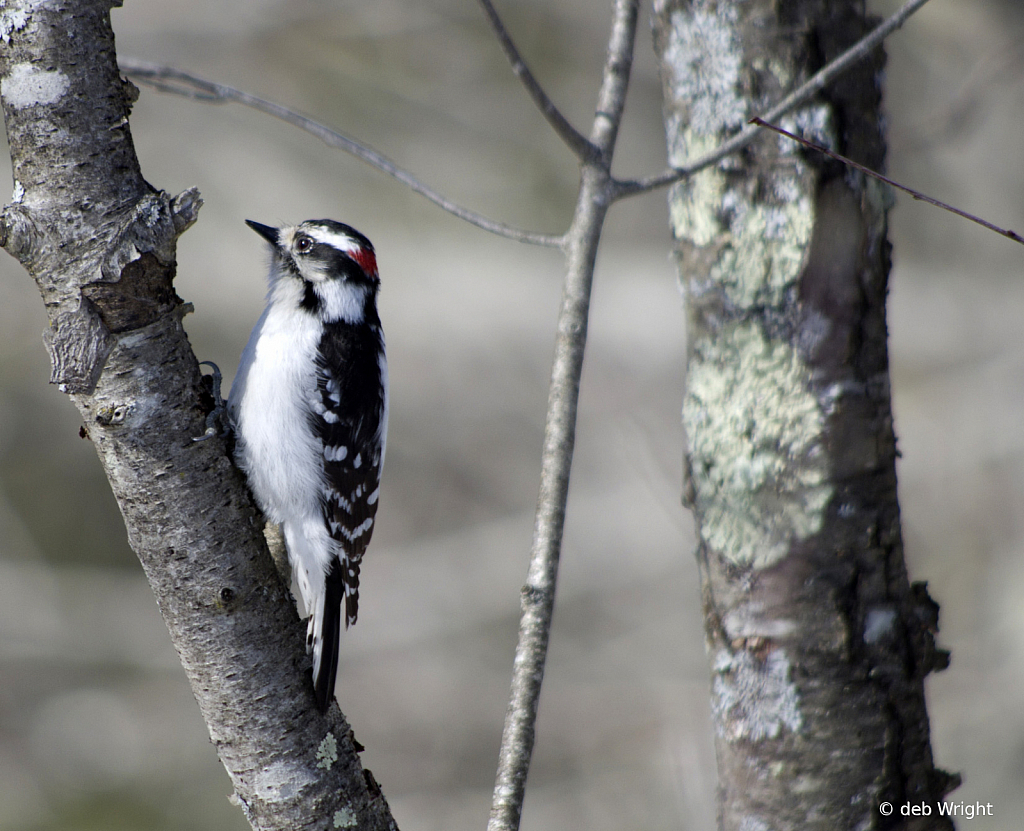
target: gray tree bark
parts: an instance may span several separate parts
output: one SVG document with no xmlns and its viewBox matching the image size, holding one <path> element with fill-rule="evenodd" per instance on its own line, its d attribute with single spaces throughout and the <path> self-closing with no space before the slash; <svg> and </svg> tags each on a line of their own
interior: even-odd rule
<svg viewBox="0 0 1024 831">
<path fill-rule="evenodd" d="M 137 91 L 118 73 L 107 0 L 9 0 L 0 11 L 0 91 L 15 176 L 13 200 L 0 215 L 0 243 L 23 264 L 38 285 L 51 322 L 46 338 L 53 365 L 52 378 L 77 406 L 123 514 L 130 541 L 148 577 L 218 753 L 234 784 L 235 795 L 254 829 L 395 828 L 386 803 L 372 776 L 359 763 L 351 730 L 336 706 L 324 717 L 315 710 L 302 628 L 288 590 L 276 573 L 261 534 L 262 523 L 220 440 L 194 443 L 214 402 L 201 384 L 199 370 L 181 322 L 189 307 L 174 292 L 176 239 L 194 222 L 202 200 L 193 189 L 173 198 L 144 181 L 132 144 L 127 115 Z"/>
<path fill-rule="evenodd" d="M 687 435 L 685 498 L 695 513 L 719 779 L 719 827 L 726 830 L 903 828 L 902 804 L 929 803 L 933 812 L 921 828 L 953 828 L 935 813 L 935 805 L 959 780 L 933 767 L 923 683 L 928 672 L 946 667 L 949 655 L 935 647 L 938 609 L 922 584 L 909 582 L 903 555 L 889 386 L 885 309 L 890 247 L 885 234 L 890 195 L 875 181 L 770 133 L 742 152 L 674 187 L 668 202 L 689 319 L 689 350 L 683 419 Z M 654 37 L 662 71 L 670 164 L 675 168 L 717 146 L 868 30 L 861 0 L 662 0 L 654 5 Z M 878 170 L 884 165 L 879 48 L 874 58 L 848 72 L 817 99 L 786 117 L 781 125 Z"/>
</svg>

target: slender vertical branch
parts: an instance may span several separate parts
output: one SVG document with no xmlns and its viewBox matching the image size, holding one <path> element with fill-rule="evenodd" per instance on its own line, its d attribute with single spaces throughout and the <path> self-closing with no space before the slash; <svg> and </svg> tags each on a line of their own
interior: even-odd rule
<svg viewBox="0 0 1024 831">
<path fill-rule="evenodd" d="M 508 711 L 506 715 L 488 831 L 514 831 L 519 828 L 528 770 L 535 738 L 535 723 L 549 639 L 574 444 L 579 389 L 585 349 L 592 281 L 598 245 L 612 190 L 610 167 L 623 111 L 631 66 L 638 11 L 638 0 L 615 0 L 613 25 L 595 119 L 590 140 L 598 150 L 597 158 L 583 163 L 581 184 L 574 219 L 566 238 L 566 270 L 550 386 L 533 546 L 527 582 L 522 591 L 522 611 Z"/>
</svg>

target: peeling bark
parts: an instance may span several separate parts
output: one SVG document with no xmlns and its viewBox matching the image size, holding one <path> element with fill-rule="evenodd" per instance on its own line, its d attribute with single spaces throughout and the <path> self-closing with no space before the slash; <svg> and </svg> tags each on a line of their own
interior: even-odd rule
<svg viewBox="0 0 1024 831">
<path fill-rule="evenodd" d="M 923 677 L 948 663 L 948 655 L 934 646 L 938 609 L 921 584 L 910 584 L 904 561 L 897 496 L 885 312 L 890 247 L 885 234 L 889 195 L 876 182 L 775 135 L 767 135 L 743 152 L 673 187 L 668 202 L 689 318 L 688 384 L 682 415 L 688 438 L 686 496 L 699 525 L 698 549 L 719 773 L 719 827 L 726 830 L 902 828 L 901 804 L 929 803 L 934 811 L 923 828 L 953 828 L 933 807 L 959 780 L 933 767 Z M 813 0 L 663 0 L 654 5 L 655 47 L 661 62 L 670 163 L 676 166 L 713 148 L 868 31 L 861 2 Z M 874 59 L 846 73 L 823 96 L 784 119 L 783 126 L 879 170 L 884 165 L 879 51 Z M 893 816 L 879 813 L 883 801 L 897 806 Z"/>
<path fill-rule="evenodd" d="M 302 627 L 290 595 L 266 551 L 261 520 L 220 439 L 194 444 L 212 404 L 180 320 L 190 307 L 174 293 L 176 239 L 195 221 L 202 200 L 194 189 L 173 198 L 144 181 L 132 144 L 127 115 L 137 91 L 118 73 L 107 1 L 8 0 L 0 11 L 0 88 L 15 177 L 13 200 L 0 215 L 0 243 L 24 265 L 39 287 L 51 322 L 45 338 L 52 360 L 51 380 L 68 393 L 81 414 L 119 504 L 132 545 L 146 573 L 238 801 L 255 829 L 395 828 L 386 802 L 369 771 L 362 770 L 350 728 L 336 706 L 324 717 L 315 711 Z"/>
</svg>

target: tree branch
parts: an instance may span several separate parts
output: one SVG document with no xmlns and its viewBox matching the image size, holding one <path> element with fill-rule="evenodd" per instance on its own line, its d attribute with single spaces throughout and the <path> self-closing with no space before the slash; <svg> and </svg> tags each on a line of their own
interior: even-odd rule
<svg viewBox="0 0 1024 831">
<path fill-rule="evenodd" d="M 490 0 L 478 0 L 482 7 L 512 67 L 514 73 L 521 81 L 539 109 L 556 133 L 581 161 L 593 160 L 598 151 L 597 147 L 573 127 L 550 99 L 524 61 Z"/>
<path fill-rule="evenodd" d="M 488 831 L 515 831 L 519 827 L 527 777 L 535 736 L 535 723 L 550 633 L 574 444 L 578 398 L 586 341 L 593 272 L 603 223 L 610 204 L 611 180 L 610 169 L 629 78 L 637 22 L 638 0 L 615 0 L 613 26 L 590 140 L 599 151 L 597 158 L 584 162 L 575 215 L 566 239 L 567 268 L 559 317 L 546 420 L 540 489 L 528 578 L 522 592 L 522 610 L 509 703 L 505 721 Z"/>
<path fill-rule="evenodd" d="M 119 58 L 120 68 L 126 75 L 159 91 L 176 94 L 209 103 L 238 103 L 272 116 L 314 135 L 329 146 L 345 151 L 400 182 L 447 212 L 484 230 L 516 241 L 545 247 L 560 248 L 563 244 L 563 236 L 532 232 L 497 222 L 453 202 L 374 150 L 324 125 L 283 106 L 220 83 L 214 82 L 184 71 L 131 58 Z"/>
<path fill-rule="evenodd" d="M 840 74 L 862 60 L 890 34 L 902 25 L 909 17 L 923 6 L 929 0 L 910 0 L 904 6 L 845 52 L 823 68 L 760 117 L 767 121 L 775 121 L 797 106 L 805 102 L 826 86 Z M 616 180 L 613 198 L 619 199 L 643 193 L 678 182 L 744 148 L 759 134 L 759 127 L 747 126 L 732 138 L 726 141 L 713 151 L 683 166 L 671 169 L 657 175 L 635 180 Z"/>
</svg>

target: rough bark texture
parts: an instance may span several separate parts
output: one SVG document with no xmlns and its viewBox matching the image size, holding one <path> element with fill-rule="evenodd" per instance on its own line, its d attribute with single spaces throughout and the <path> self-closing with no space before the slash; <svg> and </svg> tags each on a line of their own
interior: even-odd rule
<svg viewBox="0 0 1024 831">
<path fill-rule="evenodd" d="M 958 780 L 933 767 L 923 684 L 925 675 L 948 664 L 948 655 L 934 646 L 938 610 L 922 585 L 909 583 L 903 555 L 895 470 L 896 447 L 890 405 L 885 309 L 890 253 L 885 231 L 889 195 L 875 182 L 770 133 L 742 153 L 676 186 L 670 195 L 671 220 L 689 315 L 688 381 L 683 416 L 688 439 L 686 497 L 696 516 L 719 777 L 719 826 L 727 831 L 781 829 L 856 829 L 904 827 L 900 805 L 928 803 L 933 814 L 911 827 L 952 828 L 934 806 Z M 678 165 L 711 149 L 868 31 L 858 0 L 665 0 L 654 5 L 654 35 L 662 70 L 670 164 Z M 879 170 L 884 165 L 879 51 L 875 59 L 848 72 L 821 97 L 783 120 L 783 126 Z M 887 801 L 895 807 L 888 817 L 878 808 Z"/>
<path fill-rule="evenodd" d="M 290 596 L 275 570 L 261 535 L 261 522 L 220 439 L 196 444 L 211 404 L 181 322 L 187 308 L 173 291 L 176 238 L 195 220 L 201 201 L 194 190 L 172 199 L 142 178 L 126 118 L 136 90 L 118 74 L 107 1 L 8 0 L 0 11 L 0 88 L 15 177 L 14 198 L 0 217 L 0 243 L 25 266 L 40 288 L 51 321 L 46 339 L 53 361 L 52 381 L 69 393 L 97 450 L 125 520 L 130 541 L 145 570 L 219 754 L 234 784 L 236 797 L 255 829 L 394 828 L 385 800 L 370 774 L 361 769 L 348 725 L 336 706 L 324 717 L 315 712 L 302 628 Z"/>
</svg>

